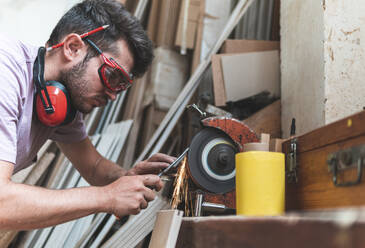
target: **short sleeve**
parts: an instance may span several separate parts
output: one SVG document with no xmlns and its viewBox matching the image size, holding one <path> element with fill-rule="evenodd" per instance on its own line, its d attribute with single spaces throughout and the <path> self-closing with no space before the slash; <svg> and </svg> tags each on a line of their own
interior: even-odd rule
<svg viewBox="0 0 365 248">
<path fill-rule="evenodd" d="M 7 55 L 0 53 L 0 124 L 0 160 L 7 161 L 16 164 L 17 146 L 17 132 L 20 114 L 22 110 L 21 84 L 24 86 L 25 81 L 23 70 L 16 62 Z"/>
<path fill-rule="evenodd" d="M 73 143 L 78 142 L 84 140 L 87 136 L 83 118 L 83 114 L 79 112 L 77 112 L 75 118 L 70 124 L 56 128 L 56 130 L 55 130 L 50 138 L 52 140 L 65 143 Z"/>
</svg>

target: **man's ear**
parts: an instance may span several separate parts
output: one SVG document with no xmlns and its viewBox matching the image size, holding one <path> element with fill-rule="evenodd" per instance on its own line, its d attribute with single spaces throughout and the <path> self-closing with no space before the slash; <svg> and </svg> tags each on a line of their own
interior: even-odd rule
<svg viewBox="0 0 365 248">
<path fill-rule="evenodd" d="M 64 59 L 68 61 L 71 61 L 75 59 L 82 58 L 84 57 L 87 50 L 86 45 L 82 39 L 78 34 L 73 33 L 67 35 L 64 40 L 64 44 L 62 47 L 62 51 Z"/>
</svg>

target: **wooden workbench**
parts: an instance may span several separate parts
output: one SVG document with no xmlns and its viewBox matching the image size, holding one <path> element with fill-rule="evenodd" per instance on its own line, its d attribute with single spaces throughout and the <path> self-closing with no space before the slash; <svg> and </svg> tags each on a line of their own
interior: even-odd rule
<svg viewBox="0 0 365 248">
<path fill-rule="evenodd" d="M 185 247 L 193 248 L 198 247 L 220 248 L 233 247 L 240 247 L 255 248 L 259 247 L 282 248 L 290 247 L 301 248 L 313 247 L 328 248 L 361 248 L 365 247 L 365 208 L 359 208 L 355 209 L 346 209 L 323 211 L 311 212 L 293 213 L 278 217 L 241 217 L 237 216 L 184 218 L 180 230 L 176 247 L 180 248 Z"/>
</svg>

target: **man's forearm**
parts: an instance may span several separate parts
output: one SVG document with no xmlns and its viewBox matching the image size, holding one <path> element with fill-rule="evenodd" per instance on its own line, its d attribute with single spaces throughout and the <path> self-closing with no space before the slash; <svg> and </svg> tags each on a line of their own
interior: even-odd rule
<svg viewBox="0 0 365 248">
<path fill-rule="evenodd" d="M 103 157 L 101 157 L 97 160 L 96 160 L 89 177 L 90 178 L 86 178 L 88 182 L 92 185 L 97 186 L 101 186 L 106 185 L 112 182 L 125 175 L 127 171 L 122 168 L 117 164 L 113 163 L 112 161 L 108 160 Z"/>
<path fill-rule="evenodd" d="M 103 193 L 103 187 L 89 187 L 60 190 L 52 190 L 21 184 L 10 182 L 5 184 L 0 185 L 0 200 L 1 204 L 0 213 L 0 229 L 11 230 L 21 230 L 39 228 L 58 224 L 99 212 L 108 210 L 103 208 L 106 204 L 108 195 Z"/>
</svg>

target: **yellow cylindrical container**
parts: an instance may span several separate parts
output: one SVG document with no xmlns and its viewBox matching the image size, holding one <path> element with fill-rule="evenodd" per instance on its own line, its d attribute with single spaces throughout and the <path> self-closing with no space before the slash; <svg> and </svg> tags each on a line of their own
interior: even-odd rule
<svg viewBox="0 0 365 248">
<path fill-rule="evenodd" d="M 250 151 L 236 154 L 236 206 L 238 215 L 255 216 L 261 216 L 270 215 L 268 216 L 280 215 L 284 213 L 285 199 L 285 158 L 283 153 L 259 151 Z"/>
</svg>

